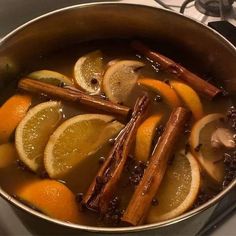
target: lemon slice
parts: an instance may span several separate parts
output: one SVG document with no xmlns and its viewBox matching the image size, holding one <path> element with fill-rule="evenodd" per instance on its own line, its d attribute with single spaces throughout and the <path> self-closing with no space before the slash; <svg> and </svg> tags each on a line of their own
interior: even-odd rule
<svg viewBox="0 0 236 236">
<path fill-rule="evenodd" d="M 66 121 L 60 126 L 57 129 L 50 138 L 45 150 L 45 156 L 44 161 L 46 170 L 51 178 L 56 178 L 60 177 L 65 174 L 71 169 L 77 165 L 81 161 L 88 156 L 93 154 L 101 148 L 108 140 L 116 135 L 124 126 L 124 125 L 114 120 L 114 117 L 105 115 L 95 114 L 82 114 L 74 117 Z"/>
<path fill-rule="evenodd" d="M 218 128 L 224 125 L 222 121 L 225 117 L 223 114 L 218 113 L 214 113 L 206 116 L 201 119 L 195 123 L 191 131 L 191 134 L 189 139 L 189 143 L 191 147 L 192 152 L 199 162 L 203 168 L 208 174 L 211 178 L 219 183 L 223 181 L 224 173 L 224 165 L 222 161 L 217 162 L 217 160 L 221 159 L 223 155 L 223 150 L 212 147 L 211 142 L 211 137 L 214 131 Z"/>
<path fill-rule="evenodd" d="M 190 208 L 193 204 L 197 197 L 200 186 L 200 170 L 197 162 L 190 152 L 186 156 L 182 150 L 181 152 L 176 155 L 172 163 L 168 168 L 156 196 L 158 203 L 156 206 L 151 206 L 147 219 L 147 223 L 151 223 L 158 222 L 174 218 L 182 214 Z"/>
<path fill-rule="evenodd" d="M 155 114 L 146 119 L 140 126 L 137 131 L 136 137 L 135 150 L 135 158 L 140 161 L 147 161 L 149 157 L 151 149 L 152 142 L 155 134 L 156 129 L 162 118 L 162 115 L 160 114 Z"/>
<path fill-rule="evenodd" d="M 36 172 L 43 168 L 43 155 L 44 149 L 50 136 L 56 128 L 60 121 L 62 117 L 61 106 L 60 102 L 51 101 L 49 102 L 42 103 L 30 109 L 28 113 L 20 123 L 16 130 L 15 138 L 16 148 L 18 152 L 20 159 L 32 170 Z"/>
<path fill-rule="evenodd" d="M 175 90 L 178 95 L 183 101 L 187 108 L 188 108 L 191 110 L 194 117 L 197 120 L 203 117 L 204 112 L 203 111 L 203 107 L 200 99 L 197 93 L 189 86 L 182 82 L 175 80 L 171 80 L 170 83 L 171 87 Z"/>
<path fill-rule="evenodd" d="M 62 84 L 71 85 L 69 86 L 73 85 L 72 81 L 66 76 L 57 72 L 49 70 L 40 70 L 31 73 L 27 75 L 27 77 L 33 79 L 38 80 L 42 82 L 48 83 L 57 86 L 61 86 Z"/>
<path fill-rule="evenodd" d="M 74 76 L 76 84 L 86 91 L 93 94 L 97 94 L 100 93 L 100 87 L 102 78 L 102 74 L 104 69 L 102 52 L 99 50 L 92 52 L 83 56 L 79 58 L 74 67 Z"/>
<path fill-rule="evenodd" d="M 123 103 L 127 100 L 131 93 L 136 83 L 139 76 L 139 74 L 138 69 L 144 67 L 144 63 L 140 62 L 141 61 L 125 60 L 121 60 L 111 65 L 106 71 L 104 75 L 103 82 L 103 89 L 106 95 L 109 99 L 111 101 L 117 103 Z"/>
</svg>

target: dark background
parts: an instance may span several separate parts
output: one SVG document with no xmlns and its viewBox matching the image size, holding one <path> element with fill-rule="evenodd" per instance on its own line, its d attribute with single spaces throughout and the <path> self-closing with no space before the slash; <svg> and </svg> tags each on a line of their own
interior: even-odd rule
<svg viewBox="0 0 236 236">
<path fill-rule="evenodd" d="M 95 2 L 99 2 L 99 0 L 43 0 L 22 0 L 24 1 L 16 0 L 0 0 L 0 37 L 2 37 L 9 32 L 15 28 L 28 21 L 40 15 L 51 11 L 57 9 L 67 6 L 74 5 L 82 3 Z M 115 1 L 120 1 L 118 0 L 112 0 Z M 107 0 L 103 0 L 103 2 L 105 1 Z"/>
</svg>

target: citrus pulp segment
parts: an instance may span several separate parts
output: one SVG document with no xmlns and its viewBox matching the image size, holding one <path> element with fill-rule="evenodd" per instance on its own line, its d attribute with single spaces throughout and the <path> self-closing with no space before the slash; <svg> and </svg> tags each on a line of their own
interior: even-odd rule
<svg viewBox="0 0 236 236">
<path fill-rule="evenodd" d="M 139 161 L 147 161 L 149 157 L 151 150 L 152 143 L 156 130 L 156 129 L 162 118 L 162 115 L 158 114 L 155 114 L 145 120 L 140 126 L 137 131 L 136 137 L 135 150 L 135 158 Z"/>
<path fill-rule="evenodd" d="M 104 92 L 109 99 L 111 101 L 117 103 L 125 103 L 135 86 L 138 78 L 139 76 L 138 69 L 145 67 L 143 63 L 139 61 L 127 60 L 123 60 L 116 62 L 109 67 L 106 71 L 102 82 Z"/>
<path fill-rule="evenodd" d="M 177 154 L 172 162 L 168 167 L 156 196 L 158 203 L 156 206 L 152 206 L 150 210 L 147 218 L 147 222 L 151 223 L 163 221 L 176 217 L 180 215 L 189 209 L 193 204 L 197 197 L 199 191 L 200 185 L 200 170 L 197 162 L 191 153 L 186 154 L 182 151 Z"/>
<path fill-rule="evenodd" d="M 183 101 L 187 108 L 189 108 L 192 112 L 193 115 L 196 120 L 198 120 L 203 117 L 204 112 L 203 111 L 203 107 L 200 98 L 196 92 L 189 86 L 182 82 L 175 80 L 171 80 L 170 83 L 171 87 L 175 90 L 178 95 Z"/>
<path fill-rule="evenodd" d="M 97 94 L 100 93 L 100 87 L 102 78 L 102 74 L 104 70 L 103 59 L 102 52 L 99 50 L 92 52 L 85 55 L 79 58 L 75 64 L 74 69 L 74 77 L 76 84 L 86 91 L 93 94 Z"/>
<path fill-rule="evenodd" d="M 168 85 L 166 83 L 155 79 L 150 79 L 146 78 L 144 79 L 140 79 L 138 80 L 138 84 L 150 90 L 159 94 L 168 105 L 172 108 L 178 107 L 181 106 L 181 102 L 175 91 Z"/>
<path fill-rule="evenodd" d="M 16 130 L 15 139 L 16 148 L 18 152 L 20 159 L 32 170 L 36 172 L 43 169 L 43 161 L 44 149 L 48 140 L 50 136 L 56 128 L 60 121 L 62 117 L 61 108 L 61 103 L 54 101 L 50 101 L 37 105 L 31 109 L 20 123 Z"/>
<path fill-rule="evenodd" d="M 106 115 L 96 114 L 82 114 L 74 117 L 66 121 L 60 126 L 56 130 L 51 136 L 45 150 L 45 155 L 44 161 L 46 170 L 51 178 L 57 178 L 64 175 L 71 169 L 76 166 L 88 156 L 94 154 L 98 150 L 111 138 L 118 134 L 124 125 L 114 120 L 114 117 Z"/>
<path fill-rule="evenodd" d="M 62 84 L 69 85 L 73 85 L 72 81 L 66 76 L 62 74 L 55 71 L 47 70 L 40 70 L 31 73 L 27 75 L 27 77 L 33 79 L 38 80 L 42 82 L 48 83 L 57 86 L 61 86 Z"/>
<path fill-rule="evenodd" d="M 26 95 L 16 94 L 8 99 L 1 107 L 0 110 L 0 144 L 8 142 L 10 137 L 21 120 L 23 119 L 31 105 L 31 96 Z"/>
<path fill-rule="evenodd" d="M 18 157 L 15 147 L 15 145 L 11 143 L 0 144 L 0 169 L 3 168 L 5 168 L 12 164 Z"/>
<path fill-rule="evenodd" d="M 34 181 L 27 183 L 20 188 L 17 192 L 17 196 L 23 201 L 30 206 L 34 207 L 48 216 L 61 220 L 76 223 L 78 223 L 79 217 L 79 209 L 75 199 L 75 195 L 71 191 L 71 190 L 61 183 L 57 181 L 45 179 L 46 180 L 40 180 Z"/>
<path fill-rule="evenodd" d="M 226 117 L 222 114 L 218 113 L 214 113 L 206 116 L 196 122 L 192 128 L 189 140 L 190 147 L 193 154 L 196 158 L 202 167 L 211 178 L 217 182 L 222 182 L 224 174 L 224 165 L 222 161 L 217 162 L 217 160 L 221 159 L 224 153 L 219 149 L 212 147 L 211 142 L 211 138 L 212 134 L 217 128 L 222 126 L 223 124 L 221 120 Z"/>
</svg>

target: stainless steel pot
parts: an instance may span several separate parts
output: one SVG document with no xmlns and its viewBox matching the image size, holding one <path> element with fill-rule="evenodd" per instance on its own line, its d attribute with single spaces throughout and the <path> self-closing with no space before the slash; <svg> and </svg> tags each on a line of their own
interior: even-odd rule
<svg viewBox="0 0 236 236">
<path fill-rule="evenodd" d="M 27 23 L 9 34 L 0 41 L 0 88 L 3 89 L 5 84 L 10 83 L 11 79 L 25 69 L 29 68 L 31 60 L 37 60 L 37 57 L 44 55 L 67 45 L 84 41 L 95 39 L 120 37 L 118 38 L 149 38 L 157 42 L 165 42 L 173 50 L 179 51 L 183 49 L 182 53 L 187 57 L 191 57 L 199 67 L 206 71 L 210 71 L 213 76 L 224 83 L 226 89 L 232 93 L 236 90 L 236 50 L 233 45 L 216 32 L 203 25 L 191 19 L 170 11 L 145 6 L 130 4 L 106 3 L 96 3 L 94 4 L 87 4 L 69 7 L 49 13 Z M 7 194 L 4 190 L 0 189 L 0 195 L 15 206 L 32 215 L 47 221 L 63 226 L 75 229 L 79 229 L 96 232 L 108 232 L 115 233 L 134 232 L 155 229 L 167 226 L 181 222 L 196 215 L 205 214 L 206 210 L 213 206 L 229 192 L 236 184 L 236 179 L 230 186 L 204 205 L 181 216 L 164 222 L 135 227 L 119 228 L 105 228 L 77 225 L 52 219 L 29 208 Z"/>
</svg>

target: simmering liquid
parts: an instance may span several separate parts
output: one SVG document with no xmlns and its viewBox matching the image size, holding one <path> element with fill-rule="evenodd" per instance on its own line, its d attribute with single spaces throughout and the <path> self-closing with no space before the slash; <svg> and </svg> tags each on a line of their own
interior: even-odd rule
<svg viewBox="0 0 236 236">
<path fill-rule="evenodd" d="M 78 58 L 89 52 L 99 49 L 103 52 L 105 64 L 114 59 L 133 60 L 137 60 L 145 63 L 145 67 L 141 69 L 141 76 L 165 81 L 174 78 L 164 71 L 160 70 L 158 65 L 137 54 L 130 49 L 129 42 L 121 40 L 111 40 L 109 41 L 100 41 L 85 43 L 61 50 L 44 57 L 40 57 L 31 63 L 27 71 L 22 74 L 25 75 L 33 71 L 45 69 L 49 70 L 53 70 L 66 75 L 71 78 L 73 77 L 73 67 Z M 101 166 L 100 161 L 102 157 L 106 158 L 111 150 L 112 146 L 109 141 L 96 153 L 87 157 L 75 167 L 67 174 L 59 179 L 63 183 L 72 190 L 74 194 L 83 193 L 85 194 L 88 188 L 95 176 Z M 0 170 L 0 186 L 8 193 L 15 196 L 19 188 L 28 181 L 39 178 L 36 174 L 19 165 L 19 161 L 8 167 Z M 133 107 L 136 100 L 141 94 L 148 94 L 152 102 L 148 111 L 147 117 L 158 112 L 164 114 L 164 118 L 160 124 L 164 125 L 169 117 L 171 110 L 163 101 L 156 99 L 157 94 L 142 88 L 137 84 L 125 105 Z M 115 195 L 120 197 L 121 201 L 120 209 L 125 209 L 131 197 L 135 187 L 129 180 L 130 175 L 129 167 L 126 167 L 118 186 Z M 230 97 L 223 97 L 213 101 L 209 101 L 201 97 L 205 115 L 212 113 L 219 113 L 226 114 L 227 110 L 231 105 Z M 103 113 L 103 112 L 80 105 L 62 101 L 63 121 L 71 117 L 79 114 L 94 113 Z M 87 210 L 82 210 L 83 220 L 78 223 L 96 226 L 103 226 L 107 224 L 96 214 Z M 202 192 L 211 193 L 215 194 L 219 191 L 220 187 L 207 178 L 202 178 Z M 1 89 L 1 97 L 5 99 L 0 102 L 3 103 L 8 96 L 16 93 L 15 87 L 16 83 L 12 83 L 7 89 Z M 193 71 L 200 72 L 196 66 L 196 61 L 192 62 L 188 59 L 180 58 L 185 56 L 184 55 L 177 59 L 189 68 L 193 68 Z M 43 96 L 33 96 L 33 105 L 49 100 Z M 186 145 L 188 136 L 184 135 L 180 139 L 177 146 L 184 149 Z M 176 52 L 170 52 L 163 47 L 162 51 L 167 53 L 170 58 L 176 54 Z M 138 163 L 130 163 L 131 169 Z M 119 118 L 119 121 L 126 123 L 123 119 Z M 134 155 L 133 149 L 129 156 Z M 200 71 L 203 76 L 205 74 Z M 39 177 L 44 179 L 44 176 Z M 11 138 L 14 140 L 14 136 Z"/>
</svg>

